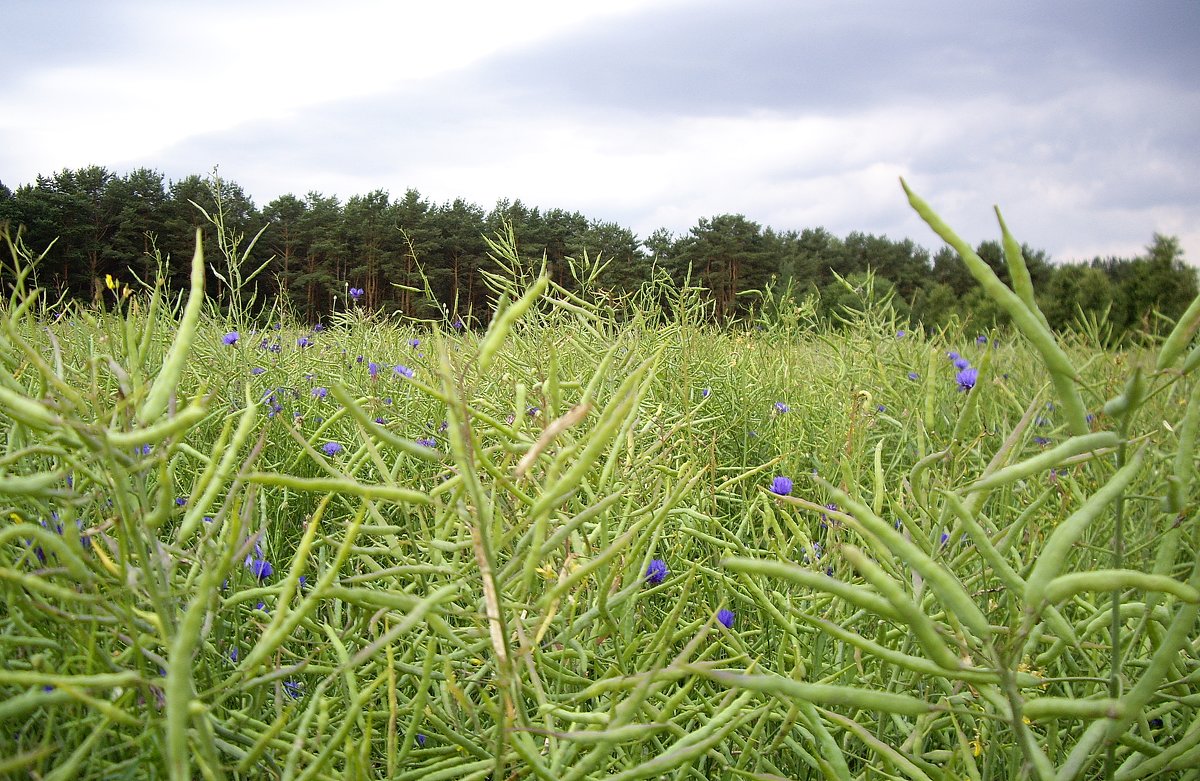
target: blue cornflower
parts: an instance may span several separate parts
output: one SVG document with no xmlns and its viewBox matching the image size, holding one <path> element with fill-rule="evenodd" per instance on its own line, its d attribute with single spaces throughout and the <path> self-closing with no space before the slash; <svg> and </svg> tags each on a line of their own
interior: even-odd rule
<svg viewBox="0 0 1200 781">
<path fill-rule="evenodd" d="M 420 345 L 420 339 L 414 338 L 408 341 L 409 346 L 415 348 Z"/>
<path fill-rule="evenodd" d="M 323 324 L 317 322 L 313 327 L 313 331 L 317 333 L 323 332 L 324 328 Z"/>
<path fill-rule="evenodd" d="M 357 301 L 361 298 L 365 291 L 361 288 L 357 288 L 351 287 L 349 290 L 349 294 L 352 300 Z"/>
<path fill-rule="evenodd" d="M 909 380 L 914 381 L 919 380 L 919 374 L 914 371 L 910 371 L 907 376 Z"/>
<path fill-rule="evenodd" d="M 321 449 L 327 456 L 331 456 L 335 455 L 343 450 L 343 446 L 336 442 L 331 441 L 324 444 Z"/>
<path fill-rule="evenodd" d="M 181 507 L 186 505 L 188 501 L 188 497 L 176 497 L 175 502 L 176 505 Z"/>
<path fill-rule="evenodd" d="M 251 369 L 250 373 L 255 376 L 265 373 L 266 369 L 261 367 L 255 367 Z"/>
<path fill-rule="evenodd" d="M 949 540 L 949 532 L 942 532 L 940 539 L 940 544 L 944 546 Z"/>
<path fill-rule="evenodd" d="M 785 476 L 777 476 L 773 478 L 770 487 L 770 491 L 776 495 L 785 496 L 789 495 L 793 488 L 793 481 L 789 478 Z"/>
<path fill-rule="evenodd" d="M 536 417 L 541 411 L 539 407 L 533 406 L 527 410 L 527 414 L 531 417 Z"/>
<path fill-rule="evenodd" d="M 311 391 L 311 396 L 318 398 L 325 398 L 328 392 L 326 388 L 318 386 L 319 387 L 314 387 Z"/>
<path fill-rule="evenodd" d="M 710 396 L 711 390 L 708 388 L 703 388 L 701 391 L 701 398 L 707 398 Z"/>
<path fill-rule="evenodd" d="M 225 334 L 223 338 L 223 343 L 228 346 L 236 344 L 240 336 L 238 331 L 232 331 Z"/>
<path fill-rule="evenodd" d="M 1048 438 L 1040 436 L 1034 436 L 1033 439 L 1034 443 L 1040 446 L 1045 446 L 1050 444 L 1051 440 Z"/>
<path fill-rule="evenodd" d="M 308 337 L 300 337 L 297 341 L 297 346 L 302 349 L 309 347 L 312 343 Z"/>
<path fill-rule="evenodd" d="M 303 688 L 301 684 L 292 680 L 286 680 L 283 684 L 283 689 L 287 695 L 294 699 L 298 699 L 303 696 Z"/>
<path fill-rule="evenodd" d="M 252 557 L 247 557 L 246 561 L 246 565 L 257 579 L 261 580 L 265 580 L 269 578 L 273 575 L 274 571 L 273 565 L 267 559 Z"/>
<path fill-rule="evenodd" d="M 969 367 L 962 370 L 957 374 L 956 381 L 961 391 L 969 391 L 975 386 L 978 376 L 978 370 L 973 367 Z"/>
<path fill-rule="evenodd" d="M 427 739 L 425 734 L 419 733 L 414 737 L 419 747 L 424 747 Z"/>
<path fill-rule="evenodd" d="M 983 335 L 979 335 L 976 339 L 976 343 L 980 345 L 985 345 L 989 342 L 987 336 Z"/>
<path fill-rule="evenodd" d="M 395 373 L 400 376 L 406 378 L 411 379 L 415 376 L 415 372 L 411 369 L 403 365 L 396 365 L 394 368 Z"/>
<path fill-rule="evenodd" d="M 717 620 L 728 629 L 732 629 L 735 621 L 735 613 L 728 609 L 723 608 L 717 612 Z"/>
<path fill-rule="evenodd" d="M 653 559 L 650 563 L 645 574 L 645 578 L 648 583 L 655 585 L 662 583 L 669 573 L 669 571 L 664 561 L 660 559 Z"/>
<path fill-rule="evenodd" d="M 152 451 L 152 445 L 148 444 L 138 447 L 138 452 L 143 455 L 149 455 Z"/>
<path fill-rule="evenodd" d="M 899 339 L 905 338 L 906 334 L 906 331 L 902 330 L 898 330 L 896 334 L 896 338 Z"/>
<path fill-rule="evenodd" d="M 790 407 L 786 403 L 782 402 L 776 402 L 774 405 L 774 409 L 777 414 L 785 414 L 790 412 Z"/>
<path fill-rule="evenodd" d="M 964 370 L 970 367 L 970 361 L 961 357 L 953 361 L 955 368 L 960 370 Z"/>
<path fill-rule="evenodd" d="M 368 372 L 371 379 L 374 381 L 377 377 L 379 366 L 376 362 L 368 362 Z"/>
<path fill-rule="evenodd" d="M 416 443 L 425 447 L 437 449 L 437 443 L 436 439 L 432 438 L 422 438 L 416 440 Z"/>
</svg>

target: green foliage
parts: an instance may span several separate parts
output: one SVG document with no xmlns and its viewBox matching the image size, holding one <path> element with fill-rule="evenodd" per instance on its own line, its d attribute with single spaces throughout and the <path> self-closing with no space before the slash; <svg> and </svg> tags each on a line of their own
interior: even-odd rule
<svg viewBox="0 0 1200 781">
<path fill-rule="evenodd" d="M 1200 745 L 1200 705 L 1194 695 L 1200 633 L 1200 530 L 1195 517 L 1200 302 L 1187 307 L 1159 349 L 1100 352 L 1094 342 L 1056 339 L 1023 279 L 1037 274 L 1003 245 L 998 265 L 971 250 L 913 195 L 913 205 L 953 244 L 1017 330 L 965 330 L 952 315 L 933 337 L 905 329 L 894 309 L 903 282 L 868 270 L 845 278 L 836 328 L 821 316 L 804 276 L 807 249 L 833 237 L 759 235 L 764 244 L 791 244 L 792 273 L 737 299 L 761 329 L 715 328 L 709 283 L 651 268 L 637 288 L 609 281 L 612 265 L 542 231 L 575 218 L 515 208 L 484 248 L 469 247 L 479 288 L 496 303 L 486 331 L 455 327 L 451 317 L 401 321 L 354 302 L 331 282 L 286 276 L 334 246 L 310 215 L 340 213 L 335 200 L 312 195 L 270 209 L 287 262 L 274 270 L 294 293 L 314 285 L 338 307 L 323 330 L 300 329 L 279 309 L 255 331 L 202 304 L 209 287 L 197 261 L 186 308 L 162 281 L 107 300 L 108 309 L 64 307 L 34 287 L 37 260 L 8 232 L 0 322 L 0 751 L 4 774 L 49 778 L 799 778 L 1010 779 L 1187 777 Z M 414 248 L 434 207 L 413 198 L 399 211 L 386 195 L 361 202 L 357 247 L 394 241 L 383 220 L 402 213 Z M 521 253 L 519 236 L 547 242 L 542 260 Z M 948 351 L 978 372 L 963 380 Z"/>
<path fill-rule="evenodd" d="M 739 213 L 704 218 L 681 237 L 661 228 L 642 240 L 622 226 L 561 209 L 545 209 L 502 198 L 489 211 L 460 199 L 435 205 L 410 188 L 399 199 L 380 189 L 345 201 L 310 191 L 303 199 L 287 193 L 258 210 L 237 184 L 212 175 L 165 183 L 160 173 L 141 168 L 123 177 L 95 166 L 74 171 L 67 169 L 7 195 L 0 189 L 0 219 L 24 227 L 30 246 L 44 247 L 59 238 L 42 271 L 42 282 L 57 295 L 92 304 L 103 299 L 105 275 L 121 280 L 152 277 L 162 256 L 168 267 L 167 287 L 177 292 L 187 288 L 192 235 L 196 227 L 227 262 L 209 280 L 210 294 L 246 316 L 261 319 L 280 306 L 313 325 L 352 306 L 419 319 L 484 321 L 492 307 L 484 277 L 494 270 L 483 237 L 512 226 L 518 251 L 531 264 L 543 262 L 550 279 L 576 294 L 574 265 L 585 255 L 603 265 L 596 292 L 617 302 L 668 274 L 677 285 L 698 287 L 710 304 L 707 316 L 719 323 L 754 320 L 759 293 L 774 279 L 797 300 L 811 294 L 841 296 L 840 278 L 871 272 L 880 286 L 894 287 L 893 309 L 917 327 L 937 329 L 955 320 L 985 329 L 1007 324 L 1008 314 L 980 292 L 956 250 L 944 245 L 933 255 L 910 240 L 853 232 L 840 239 L 821 227 L 782 231 L 758 225 Z M 986 240 L 970 249 L 1006 284 L 1018 285 L 1009 276 L 1007 254 L 1016 251 L 1024 258 L 1025 276 L 1019 283 L 1037 291 L 1051 329 L 1084 333 L 1101 319 L 1113 345 L 1141 333 L 1163 334 L 1197 292 L 1196 270 L 1184 263 L 1177 239 L 1156 235 L 1145 256 L 1055 265 L 1042 250 Z M 262 231 L 257 258 L 225 251 L 237 243 L 249 249 Z M 830 319 L 842 304 L 828 301 L 821 308 Z M 347 294 L 350 288 L 365 291 L 356 302 Z"/>
</svg>

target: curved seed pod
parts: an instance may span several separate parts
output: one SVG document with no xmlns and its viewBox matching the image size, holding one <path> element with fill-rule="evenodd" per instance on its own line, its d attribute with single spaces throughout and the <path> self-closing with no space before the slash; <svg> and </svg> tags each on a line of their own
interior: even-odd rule
<svg viewBox="0 0 1200 781">
<path fill-rule="evenodd" d="M 4 474 L 0 476 L 3 480 L 4 494 L 12 496 L 25 496 L 48 497 L 62 495 L 63 491 L 62 487 L 66 472 L 39 472 L 34 474 L 20 475 Z"/>
<path fill-rule="evenodd" d="M 1176 499 L 1180 504 L 1180 510 L 1186 501 L 1197 470 L 1193 456 L 1200 427 L 1200 382 L 1193 387 L 1183 422 L 1179 429 L 1178 447 L 1174 461 L 1173 476 L 1177 482 L 1179 495 Z"/>
<path fill-rule="evenodd" d="M 843 705 L 867 710 L 915 716 L 943 710 L 937 705 L 913 696 L 856 687 L 808 683 L 774 674 L 744 674 L 713 670 L 696 671 L 703 675 L 718 682 L 734 687 L 772 694 L 784 699 L 797 699 L 822 706 Z"/>
<path fill-rule="evenodd" d="M 1146 448 L 1138 449 L 1132 459 L 1074 513 L 1057 526 L 1044 545 L 1026 581 L 1025 593 L 1028 611 L 1037 611 L 1046 601 L 1046 587 L 1064 568 L 1072 547 L 1096 518 L 1122 493 L 1141 468 Z"/>
<path fill-rule="evenodd" d="M 106 437 L 111 444 L 119 448 L 147 445 L 155 445 L 175 434 L 189 429 L 201 422 L 208 414 L 208 399 L 194 399 L 187 407 L 168 419 L 159 421 L 147 427 L 125 432 L 106 432 Z"/>
<path fill-rule="evenodd" d="M 1185 375 L 1190 373 L 1200 366 L 1200 344 L 1197 344 L 1189 353 L 1185 359 L 1180 371 Z"/>
<path fill-rule="evenodd" d="M 549 278 L 543 275 L 517 300 L 497 314 L 487 332 L 479 349 L 478 358 L 478 367 L 481 372 L 486 372 L 495 356 L 514 324 L 545 292 L 549 283 Z"/>
<path fill-rule="evenodd" d="M 193 343 L 205 298 L 205 268 L 201 229 L 196 230 L 196 247 L 192 262 L 189 297 L 174 340 L 139 412 L 138 417 L 144 424 L 160 417 L 166 409 L 169 398 L 175 391 Z"/>
<path fill-rule="evenodd" d="M 247 482 L 283 487 L 302 492 L 347 494 L 373 500 L 424 505 L 431 503 L 428 495 L 419 491 L 398 486 L 378 485 L 361 483 L 348 478 L 306 478 L 274 473 L 256 473 L 246 475 Z"/>
<path fill-rule="evenodd" d="M 1140 368 L 1135 368 L 1126 385 L 1121 395 L 1107 401 L 1102 408 L 1103 414 L 1115 417 L 1122 417 L 1139 407 L 1145 395 L 1145 381 Z"/>
<path fill-rule="evenodd" d="M 1124 713 L 1124 703 L 1118 699 L 1078 699 L 1063 697 L 1041 697 L 1025 701 L 1022 707 L 1023 715 L 1033 721 L 1058 718 L 1079 719 L 1093 719 L 1116 718 Z"/>
<path fill-rule="evenodd" d="M 1162 346 L 1156 364 L 1156 370 L 1161 371 L 1172 366 L 1200 328 L 1200 296 L 1197 296 L 1179 319 Z"/>
<path fill-rule="evenodd" d="M 1020 297 L 1005 285 L 988 265 L 930 207 L 910 189 L 902 178 L 901 183 L 913 208 L 932 229 L 956 250 L 985 292 L 1011 316 L 1014 323 L 1038 350 L 1049 371 L 1072 432 L 1079 435 L 1088 433 L 1089 427 L 1086 421 L 1086 412 L 1078 387 L 1078 374 L 1067 355 L 1058 344 L 1052 333 Z"/>
<path fill-rule="evenodd" d="M 950 508 L 961 521 L 966 532 L 974 543 L 976 549 L 998 578 L 1011 590 L 1017 593 L 1023 593 L 1026 586 L 1025 582 L 1003 557 L 963 502 L 953 493 L 945 492 L 944 495 Z M 1049 607 L 1047 611 L 1047 622 L 1061 640 L 1071 644 L 1076 644 L 1077 640 L 1072 627 L 1055 608 Z"/>
<path fill-rule="evenodd" d="M 1120 437 L 1114 432 L 1105 431 L 1072 437 L 1056 446 L 1025 460 L 998 470 L 964 488 L 964 493 L 985 490 L 991 490 L 1049 470 L 1069 458 L 1101 449 L 1115 447 L 1120 444 Z"/>
<path fill-rule="evenodd" d="M 992 631 L 990 625 L 980 609 L 954 574 L 912 542 L 898 533 L 893 525 L 878 517 L 873 511 L 844 492 L 818 477 L 817 482 L 824 487 L 835 500 L 846 508 L 854 523 L 860 526 L 872 536 L 882 541 L 889 551 L 923 577 L 947 609 L 953 612 L 976 637 L 985 641 L 991 639 Z"/>
<path fill-rule="evenodd" d="M 949 670 L 957 671 L 963 668 L 962 660 L 945 644 L 934 623 L 906 594 L 902 585 L 888 575 L 855 546 L 845 545 L 841 548 L 843 556 L 887 599 L 901 616 L 932 661 Z"/>
<path fill-rule="evenodd" d="M 195 490 L 199 494 L 189 506 L 175 538 L 180 545 L 194 534 L 219 493 L 233 476 L 238 454 L 251 436 L 257 415 L 257 406 L 253 401 L 252 388 L 248 383 L 245 387 L 245 405 L 239 416 L 238 425 L 230 442 L 230 422 L 226 423 L 212 449 L 208 464 L 195 485 Z M 218 462 L 216 457 L 218 453 L 223 454 Z"/>
<path fill-rule="evenodd" d="M 440 461 L 446 457 L 438 450 L 421 445 L 412 440 L 401 437 L 375 422 L 362 407 L 358 400 L 354 399 L 340 382 L 332 382 L 328 390 L 347 412 L 369 435 L 378 439 L 388 446 L 419 459 L 429 461 Z"/>
<path fill-rule="evenodd" d="M 63 420 L 53 412 L 43 403 L 13 391 L 0 383 L 0 410 L 8 417 L 32 428 L 47 432 L 56 432 L 64 429 Z"/>
<path fill-rule="evenodd" d="M 41 547 L 46 554 L 52 553 L 58 557 L 58 563 L 66 568 L 74 579 L 81 582 L 93 582 L 95 578 L 82 559 L 77 555 L 75 546 L 69 545 L 62 535 L 35 523 L 17 523 L 0 529 L 0 546 L 11 540 L 28 540 L 30 545 Z M 93 594 L 77 594 L 72 591 L 72 596 L 78 599 L 92 599 Z M 30 576 L 33 580 L 50 585 L 47 581 Z"/>
<path fill-rule="evenodd" d="M 1200 591 L 1173 578 L 1125 569 L 1103 569 L 1059 576 L 1048 583 L 1044 592 L 1045 599 L 1052 604 L 1061 602 L 1080 592 L 1108 592 L 1132 588 L 1149 591 L 1156 591 L 1170 594 L 1187 603 L 1200 602 Z"/>
<path fill-rule="evenodd" d="M 902 621 L 901 616 L 887 600 L 863 586 L 854 585 L 799 566 L 782 562 L 739 557 L 723 560 L 722 567 L 749 575 L 760 574 L 785 580 L 800 586 L 828 593 L 853 605 L 893 621 Z"/>
<path fill-rule="evenodd" d="M 1030 275 L 1019 244 L 1009 231 L 998 207 L 993 207 L 1001 230 L 1003 248 L 1012 281 L 1013 289 L 1030 310 L 1036 315 L 1044 326 L 1049 330 L 1049 323 L 1037 304 Z"/>
</svg>

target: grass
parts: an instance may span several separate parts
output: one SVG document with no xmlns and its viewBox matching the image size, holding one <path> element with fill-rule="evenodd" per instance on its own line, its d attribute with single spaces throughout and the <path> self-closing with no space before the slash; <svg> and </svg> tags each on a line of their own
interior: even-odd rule
<svg viewBox="0 0 1200 781">
<path fill-rule="evenodd" d="M 1109 354 L 1083 336 L 1065 344 L 1041 330 L 1031 309 L 1020 333 L 905 333 L 886 307 L 856 313 L 838 330 L 814 322 L 803 304 L 741 331 L 703 327 L 695 291 L 656 288 L 615 311 L 518 270 L 516 249 L 501 238 L 493 248 L 511 273 L 494 278 L 500 309 L 486 333 L 437 323 L 402 323 L 348 306 L 319 332 L 279 314 L 257 328 L 192 296 L 191 316 L 159 287 L 112 297 L 108 311 L 61 310 L 34 295 L 28 258 L 15 247 L 12 296 L 0 312 L 0 590 L 0 771 L 18 778 L 913 778 L 1196 778 L 1200 749 L 1194 439 L 1200 413 L 1191 312 L 1162 347 Z M 979 370 L 973 389 L 960 388 L 951 350 Z M 643 302 L 675 296 L 672 320 Z"/>
</svg>

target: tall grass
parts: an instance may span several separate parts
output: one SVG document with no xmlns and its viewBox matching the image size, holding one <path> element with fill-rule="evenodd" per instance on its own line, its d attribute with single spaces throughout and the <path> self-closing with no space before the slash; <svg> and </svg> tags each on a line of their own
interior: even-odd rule
<svg viewBox="0 0 1200 781">
<path fill-rule="evenodd" d="M 255 331 L 241 308 L 232 322 L 203 299 L 205 258 L 198 244 L 189 299 L 171 301 L 160 284 L 114 300 L 108 312 L 49 305 L 29 282 L 35 258 L 10 235 L 12 289 L 0 315 L 0 590 L 0 771 L 18 778 L 644 778 L 1196 778 L 1200 755 L 1198 536 L 1194 490 L 1199 303 L 1156 351 L 1106 353 L 1085 337 L 1063 344 L 1045 329 L 1014 252 L 1010 291 L 963 247 L 964 259 L 1021 330 L 1013 333 L 904 333 L 886 306 L 865 306 L 836 331 L 817 324 L 809 308 L 769 300 L 750 330 L 707 328 L 696 291 L 660 285 L 620 302 L 593 295 L 582 263 L 583 295 L 557 287 L 520 258 L 510 237 L 496 237 L 496 312 L 486 333 L 444 324 L 405 325 L 352 307 L 319 332 L 281 316 Z M 957 239 L 915 195 L 914 206 L 952 245 Z M 961 378 L 951 350 L 978 372 Z"/>
</svg>

